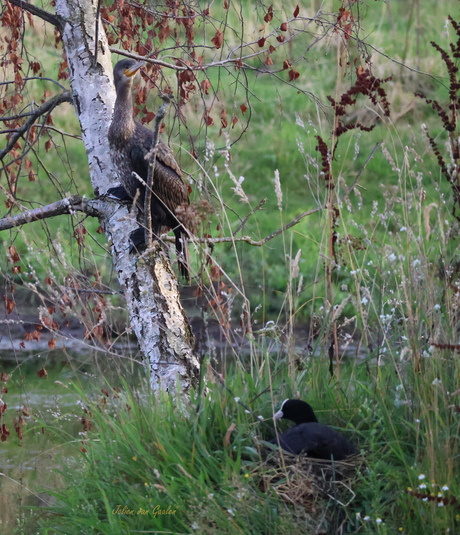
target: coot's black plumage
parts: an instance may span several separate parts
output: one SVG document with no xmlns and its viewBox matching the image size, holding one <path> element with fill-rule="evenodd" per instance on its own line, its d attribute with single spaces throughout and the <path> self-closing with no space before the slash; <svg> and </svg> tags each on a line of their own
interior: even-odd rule
<svg viewBox="0 0 460 535">
<path fill-rule="evenodd" d="M 288 399 L 283 402 L 280 410 L 274 416 L 275 420 L 286 418 L 297 424 L 278 436 L 278 441 L 276 437 L 269 442 L 274 444 L 278 444 L 286 451 L 293 454 L 305 453 L 309 456 L 315 458 L 340 461 L 355 453 L 354 447 L 346 438 L 336 431 L 324 425 L 319 424 L 315 414 L 311 406 L 304 401 L 292 399 Z"/>
<path fill-rule="evenodd" d="M 131 90 L 135 74 L 143 64 L 129 59 L 118 61 L 114 68 L 114 81 L 117 94 L 113 117 L 108 134 L 108 138 L 114 162 L 119 169 L 123 188 L 111 188 L 111 193 L 121 199 L 127 196 L 132 200 L 136 199 L 137 206 L 143 212 L 146 187 L 133 175 L 133 171 L 147 183 L 149 161 L 145 158 L 151 149 L 154 132 L 133 120 L 133 103 Z M 182 178 L 182 173 L 170 148 L 158 139 L 155 149 L 156 157 L 152 187 L 151 210 L 152 228 L 154 235 L 159 235 L 162 226 L 171 227 L 175 235 L 176 247 L 181 274 L 189 279 L 189 269 L 185 239 L 186 231 L 176 216 L 176 210 L 180 205 L 189 205 L 189 190 Z M 139 246 L 143 239 L 143 232 L 136 231 L 132 237 L 134 244 Z"/>
</svg>

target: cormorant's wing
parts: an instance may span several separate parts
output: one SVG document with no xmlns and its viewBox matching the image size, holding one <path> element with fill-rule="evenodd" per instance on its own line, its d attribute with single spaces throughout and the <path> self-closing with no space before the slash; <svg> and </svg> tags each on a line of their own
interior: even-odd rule
<svg viewBox="0 0 460 535">
<path fill-rule="evenodd" d="M 173 153 L 169 147 L 159 140 L 156 146 L 156 156 L 155 173 L 152 187 L 154 194 L 160 199 L 170 212 L 174 215 L 177 207 L 184 203 L 189 204 L 189 194 L 188 189 L 182 178 L 182 173 L 174 157 Z M 134 133 L 132 147 L 130 153 L 131 162 L 133 170 L 145 181 L 147 181 L 148 173 L 148 161 L 146 157 L 150 150 L 153 138 L 153 132 L 143 126 L 136 123 L 136 129 Z"/>
</svg>

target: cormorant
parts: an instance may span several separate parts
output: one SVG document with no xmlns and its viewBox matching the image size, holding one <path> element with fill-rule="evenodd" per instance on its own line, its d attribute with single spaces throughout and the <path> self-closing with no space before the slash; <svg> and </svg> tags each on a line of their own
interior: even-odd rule
<svg viewBox="0 0 460 535">
<path fill-rule="evenodd" d="M 108 133 L 108 138 L 113 160 L 119 170 L 123 188 L 111 188 L 108 192 L 120 199 L 130 199 L 135 201 L 140 211 L 143 212 L 146 186 L 137 179 L 133 171 L 146 183 L 148 178 L 148 154 L 151 149 L 154 135 L 152 131 L 135 121 L 133 115 L 133 103 L 131 89 L 135 75 L 144 63 L 124 58 L 116 64 L 113 72 L 116 91 L 116 99 L 112 121 Z M 189 280 L 188 248 L 184 237 L 188 235 L 176 215 L 176 209 L 182 205 L 189 205 L 189 190 L 182 178 L 182 173 L 170 148 L 158 139 L 155 149 L 156 157 L 152 187 L 151 206 L 152 232 L 158 237 L 162 226 L 171 227 L 174 233 L 180 273 Z M 133 246 L 138 247 L 144 243 L 144 232 L 141 227 L 130 236 Z"/>
<path fill-rule="evenodd" d="M 293 454 L 306 453 L 309 457 L 339 461 L 355 453 L 354 446 L 342 435 L 329 427 L 319 424 L 316 416 L 311 406 L 307 403 L 303 401 L 294 399 L 288 399 L 283 402 L 280 410 L 274 416 L 275 420 L 283 418 L 293 421 L 296 425 L 269 441 L 274 444 L 278 444 L 286 451 Z"/>
</svg>

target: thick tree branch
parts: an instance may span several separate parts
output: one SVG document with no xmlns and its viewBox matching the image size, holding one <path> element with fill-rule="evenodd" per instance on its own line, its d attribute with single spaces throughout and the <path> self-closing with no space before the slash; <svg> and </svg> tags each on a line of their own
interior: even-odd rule
<svg viewBox="0 0 460 535">
<path fill-rule="evenodd" d="M 48 12 L 24 0 L 9 0 L 11 4 L 21 8 L 22 9 L 29 12 L 34 15 L 51 24 L 57 27 L 61 31 L 64 23 L 63 19 L 57 15 Z"/>
<path fill-rule="evenodd" d="M 64 102 L 72 102 L 72 95 L 71 91 L 66 91 L 55 96 L 31 113 L 29 117 L 10 139 L 5 148 L 0 153 L 0 160 L 2 160 L 12 149 L 20 137 L 22 137 L 39 117 L 50 112 L 58 105 Z"/>
<path fill-rule="evenodd" d="M 30 210 L 11 217 L 7 217 L 0 220 L 0 231 L 11 229 L 35 221 L 42 220 L 60 215 L 67 214 L 76 211 L 82 211 L 87 213 L 91 210 L 87 200 L 82 199 L 78 194 L 73 196 L 42 207 Z M 94 210 L 92 210 L 92 215 L 94 215 Z"/>
</svg>

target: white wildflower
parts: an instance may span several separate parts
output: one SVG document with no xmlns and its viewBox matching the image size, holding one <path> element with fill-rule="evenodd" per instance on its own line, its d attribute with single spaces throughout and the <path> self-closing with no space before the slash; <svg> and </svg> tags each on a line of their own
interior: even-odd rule
<svg viewBox="0 0 460 535">
<path fill-rule="evenodd" d="M 297 113 L 295 113 L 296 125 L 300 126 L 301 128 L 305 129 L 305 126 L 303 121 Z"/>
<path fill-rule="evenodd" d="M 249 200 L 246 195 L 242 187 L 242 183 L 244 182 L 245 178 L 246 177 L 241 176 L 237 181 L 236 177 L 233 174 L 228 168 L 227 171 L 235 186 L 231 188 L 237 196 L 239 196 L 242 201 L 249 204 Z"/>
<path fill-rule="evenodd" d="M 278 207 L 281 212 L 282 210 L 282 193 L 279 175 L 279 171 L 277 168 L 275 171 L 275 191 L 278 203 Z"/>
<path fill-rule="evenodd" d="M 291 278 L 298 278 L 299 274 L 299 262 L 301 253 L 301 249 L 299 249 L 294 259 L 295 260 L 291 260 Z"/>
</svg>

